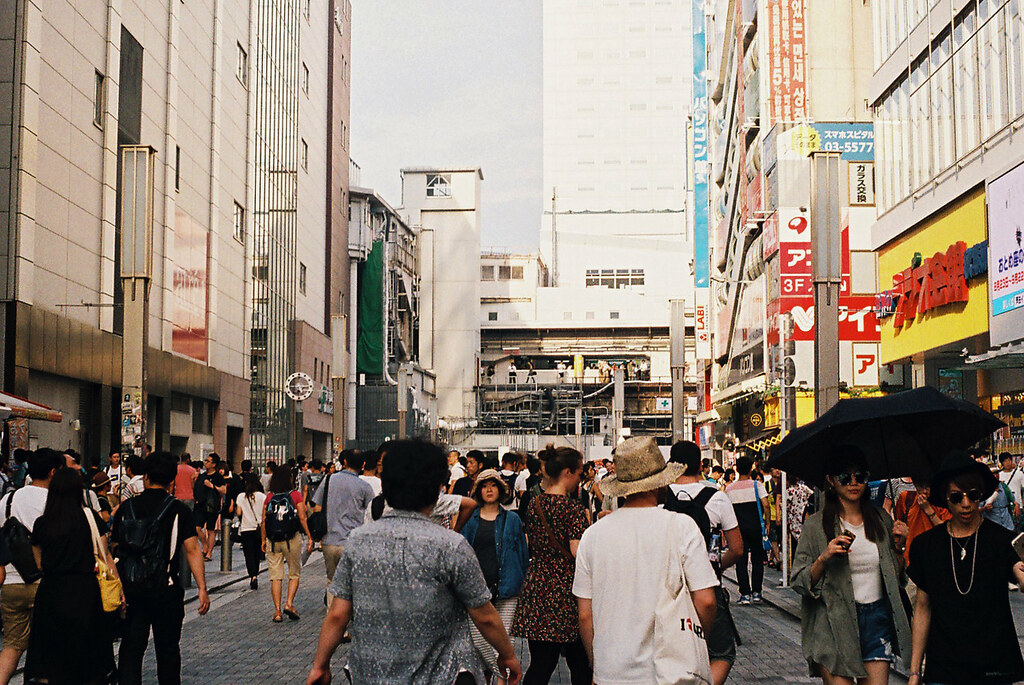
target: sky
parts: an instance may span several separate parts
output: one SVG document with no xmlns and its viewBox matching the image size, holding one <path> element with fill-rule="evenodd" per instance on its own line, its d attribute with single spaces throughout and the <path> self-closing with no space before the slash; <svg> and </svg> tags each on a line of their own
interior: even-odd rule
<svg viewBox="0 0 1024 685">
<path fill-rule="evenodd" d="M 428 166 L 482 167 L 484 177 L 481 203 L 482 247 L 537 247 L 542 208 L 541 119 L 542 103 L 541 0 L 492 1 L 482 0 L 353 0 L 351 153 L 361 170 L 361 186 L 376 189 L 393 207 L 401 204 L 400 168 Z"/>
</svg>

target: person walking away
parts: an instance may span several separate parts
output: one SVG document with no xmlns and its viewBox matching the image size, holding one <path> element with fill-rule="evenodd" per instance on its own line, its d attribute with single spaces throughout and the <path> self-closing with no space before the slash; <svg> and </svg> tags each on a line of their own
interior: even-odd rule
<svg viewBox="0 0 1024 685">
<path fill-rule="evenodd" d="M 507 487 L 508 496 L 507 500 L 502 503 L 506 508 L 513 509 L 517 508 L 515 485 L 519 475 L 520 465 L 520 455 L 514 452 L 508 452 L 501 456 L 501 469 L 499 472 Z"/>
<path fill-rule="evenodd" d="M 255 491 L 264 492 L 264 488 L 258 475 L 253 472 L 253 464 L 251 459 L 244 459 L 240 462 L 241 472 L 239 474 L 243 481 L 252 480 L 255 485 Z"/>
<path fill-rule="evenodd" d="M 901 522 L 893 522 L 889 515 L 871 504 L 866 458 L 859 448 L 847 445 L 821 457 L 828 460 L 824 505 L 821 511 L 807 519 L 798 544 L 790 583 L 801 596 L 802 652 L 809 664 L 812 676 L 822 677 L 826 685 L 888 685 L 891 665 L 896 656 L 906 657 L 911 651 L 910 627 L 899 593 L 907 526 Z"/>
<path fill-rule="evenodd" d="M 369 484 L 374 496 L 381 495 L 380 466 L 380 453 L 377 451 L 364 452 L 362 471 L 360 479 Z"/>
<path fill-rule="evenodd" d="M 781 471 L 777 469 L 771 469 L 764 481 L 765 488 L 768 494 L 769 507 L 765 514 L 765 522 L 772 548 L 770 554 L 769 565 L 777 569 L 781 569 L 782 497 Z"/>
<path fill-rule="evenodd" d="M 126 457 L 125 462 L 125 475 L 126 479 L 120 490 L 120 501 L 122 502 L 141 493 L 144 488 L 144 484 L 143 480 L 145 464 L 143 457 L 134 454 Z"/>
<path fill-rule="evenodd" d="M 277 467 L 277 462 L 270 460 L 265 464 L 263 474 L 259 476 L 261 484 L 262 490 L 264 492 L 269 491 L 269 483 L 271 475 Z"/>
<path fill-rule="evenodd" d="M 660 589 L 682 582 L 676 592 L 688 592 L 696 613 L 689 620 L 698 619 L 705 635 L 712 630 L 717 601 L 715 589 L 720 583 L 711 565 L 703 535 L 694 520 L 658 507 L 659 493 L 683 474 L 685 467 L 678 463 L 666 464 L 654 438 L 630 438 L 615 448 L 616 474 L 601 482 L 607 497 L 624 497 L 626 503 L 585 531 L 579 544 L 572 590 L 578 601 L 581 639 L 594 668 L 594 683 L 662 684 L 667 664 L 659 661 L 659 636 L 656 630 L 656 615 L 663 600 Z M 683 682 L 688 675 L 709 677 L 710 671 L 703 639 L 690 632 L 695 647 L 691 663 L 671 663 L 672 677 Z M 671 637 L 677 644 L 685 639 L 674 615 Z M 699 457 L 693 473 L 699 475 Z"/>
<path fill-rule="evenodd" d="M 906 490 L 899 495 L 893 509 L 893 515 L 896 521 L 901 521 L 907 525 L 907 536 L 904 557 L 905 563 L 909 566 L 910 557 L 909 550 L 914 540 L 921 534 L 949 520 L 951 516 L 947 509 L 932 505 L 929 500 L 931 492 L 930 481 L 922 477 L 914 477 L 915 490 Z M 908 577 L 905 589 L 911 608 L 915 603 L 917 587 Z"/>
<path fill-rule="evenodd" d="M 918 587 L 913 625 L 913 653 L 909 664 L 910 674 L 909 685 L 928 683 L 946 683 L 953 685 L 1005 684 L 1024 680 L 1024 664 L 1014 625 L 1007 587 L 1008 582 L 1024 583 L 1024 563 L 1012 548 L 1012 533 L 982 517 L 979 505 L 995 491 L 998 480 L 985 465 L 973 461 L 965 452 L 955 451 L 947 455 L 933 478 L 929 501 L 934 506 L 947 506 L 951 516 L 950 520 L 918 536 L 910 549 L 909 575 Z"/>
<path fill-rule="evenodd" d="M 332 582 L 340 558 L 349 535 L 352 531 L 364 523 L 366 513 L 374 496 L 372 487 L 357 475 L 362 463 L 362 456 L 353 450 L 346 450 L 341 453 L 344 469 L 324 479 L 314 494 L 312 502 L 317 510 L 326 510 L 327 532 L 321 542 L 321 548 L 325 562 L 328 585 Z"/>
<path fill-rule="evenodd" d="M 244 491 L 244 486 L 239 478 L 233 474 L 230 464 L 226 460 L 221 460 L 218 465 L 218 470 L 225 482 L 225 491 L 222 502 L 219 521 L 214 532 L 215 540 L 220 535 L 222 545 L 232 545 L 230 534 L 227 539 L 223 539 L 222 522 L 226 521 L 231 522 L 236 515 L 234 504 L 238 494 Z"/>
<path fill-rule="evenodd" d="M 593 673 L 580 635 L 579 615 L 572 589 L 576 552 L 583 533 L 587 526 L 585 513 L 581 505 L 566 495 L 578 486 L 583 460 L 582 455 L 573 448 L 549 446 L 538 453 L 548 485 L 546 489 L 529 498 L 528 511 L 524 521 L 531 554 L 531 561 L 513 619 L 512 634 L 528 639 L 531 661 L 524 678 L 524 685 L 547 685 L 557 665 L 560 654 L 564 652 L 570 671 L 572 685 L 590 685 Z"/>
<path fill-rule="evenodd" d="M 508 486 L 497 470 L 485 470 L 479 473 L 471 494 L 479 505 L 461 532 L 473 548 L 491 595 L 491 600 L 501 619 L 506 631 L 510 630 L 517 602 L 529 564 L 529 554 L 523 525 L 517 514 L 502 507 L 502 503 L 509 494 Z M 486 666 L 485 678 L 489 683 L 489 674 L 499 674 L 498 654 L 474 624 L 469 628 L 474 648 Z M 498 685 L 505 685 L 504 677 L 497 675 Z"/>
<path fill-rule="evenodd" d="M 168 452 L 158 451 L 150 454 L 146 461 L 145 489 L 141 494 L 125 502 L 113 516 L 111 528 L 111 539 L 126 600 L 126 606 L 118 657 L 119 685 L 141 685 L 143 661 L 152 629 L 159 685 L 179 685 L 181 681 L 180 639 L 184 616 L 184 589 L 180 578 L 181 558 L 183 553 L 198 588 L 197 613 L 202 617 L 210 608 L 202 552 L 189 509 L 170 494 L 177 471 L 175 458 Z"/>
<path fill-rule="evenodd" d="M 203 461 L 204 471 L 197 476 L 194 485 L 195 508 L 194 513 L 194 523 L 202 548 L 204 558 L 208 561 L 212 560 L 212 552 L 215 540 L 215 532 L 221 509 L 221 500 L 227 490 L 225 481 L 217 469 L 220 459 L 216 453 L 210 453 Z"/>
<path fill-rule="evenodd" d="M 104 613 L 99 587 L 96 580 L 94 545 L 109 568 L 114 569 L 114 562 L 98 529 L 107 527 L 92 510 L 83 507 L 83 486 L 78 471 L 64 468 L 56 471 L 50 481 L 44 512 L 35 522 L 32 537 L 34 550 L 42 572 L 36 594 L 25 668 L 25 683 L 78 683 L 84 685 L 107 685 L 115 672 L 112 634 Z M 109 479 L 105 473 L 98 473 L 97 477 Z"/>
<path fill-rule="evenodd" d="M 33 577 L 23 577 L 13 563 L 7 564 L 5 568 L 6 579 L 0 590 L 0 617 L 3 629 L 3 646 L 0 650 L 0 684 L 7 685 L 15 671 L 22 654 L 28 647 L 35 600 L 39 585 L 38 561 L 21 570 L 33 572 Z M 0 515 L 2 519 L 2 534 L 14 554 L 19 552 L 13 545 L 11 533 L 17 533 L 23 544 L 27 542 L 37 520 L 44 512 L 50 482 L 53 475 L 63 464 L 63 456 L 53 449 L 41 448 L 28 455 L 26 461 L 26 475 L 32 482 L 0 499 Z M 31 556 L 31 550 L 21 549 L 22 554 L 28 552 Z"/>
<path fill-rule="evenodd" d="M 712 679 L 715 685 L 722 685 L 727 679 L 735 660 L 738 636 L 729 606 L 729 593 L 721 584 L 722 572 L 736 563 L 743 556 L 743 540 L 733 505 L 728 496 L 704 480 L 699 446 L 689 441 L 678 441 L 670 449 L 670 462 L 681 466 L 686 470 L 669 487 L 669 495 L 666 499 L 665 509 L 688 514 L 697 524 L 702 534 L 709 558 L 719 583 L 715 588 L 716 608 L 714 619 L 706 633 Z"/>
<path fill-rule="evenodd" d="M 1015 523 L 1015 529 L 1020 530 L 1022 527 L 1021 522 L 1024 517 L 1024 471 L 1015 464 L 1013 455 L 1008 452 L 1002 452 L 999 456 L 1000 470 L 998 474 L 1000 481 L 1006 484 L 1014 500 L 1013 515 Z"/>
<path fill-rule="evenodd" d="M 301 562 L 302 534 L 306 537 L 306 553 L 311 553 L 314 544 L 308 528 L 305 503 L 300 492 L 295 490 L 291 470 L 278 468 L 270 479 L 270 493 L 266 500 L 261 523 L 262 537 L 262 550 L 267 556 L 269 578 L 271 582 L 271 594 L 275 609 L 273 623 L 283 622 L 282 612 L 296 622 L 300 617 L 294 607 L 294 599 L 298 589 L 301 573 Z M 286 563 L 288 568 L 288 587 L 286 601 L 282 608 L 282 588 Z"/>
<path fill-rule="evenodd" d="M 470 496 L 477 476 L 484 468 L 483 462 L 485 457 L 484 453 L 479 450 L 470 450 L 466 455 L 466 475 L 453 483 L 451 489 L 451 494 L 461 496 Z"/>
<path fill-rule="evenodd" d="M 198 475 L 197 470 L 190 465 L 191 457 L 187 451 L 180 456 L 180 460 L 177 467 L 172 494 L 186 505 L 190 510 L 194 510 L 195 502 L 194 485 Z"/>
<path fill-rule="evenodd" d="M 891 516 L 895 502 L 903 492 L 913 490 L 914 486 L 912 477 L 902 477 L 888 480 L 884 487 L 884 498 L 882 508 Z"/>
<path fill-rule="evenodd" d="M 262 542 L 261 525 L 266 502 L 266 495 L 258 489 L 260 485 L 258 479 L 254 478 L 244 479 L 244 491 L 236 496 L 235 509 L 240 519 L 239 530 L 241 545 L 249 579 L 249 586 L 251 590 L 258 590 L 258 577 L 261 558 Z"/>
<path fill-rule="evenodd" d="M 751 478 L 752 460 L 744 455 L 736 460 L 737 481 L 726 485 L 725 492 L 734 506 L 743 542 L 743 555 L 736 567 L 736 571 L 740 594 L 738 605 L 743 606 L 761 602 L 766 553 L 764 549 L 762 533 L 764 522 L 764 512 L 768 511 L 767 494 L 762 484 Z"/>
<path fill-rule="evenodd" d="M 359 619 L 351 624 L 352 644 L 347 658 L 350 681 L 362 685 L 432 685 L 447 684 L 466 685 L 483 682 L 479 660 L 473 652 L 467 624 L 470 620 L 498 653 L 497 670 L 512 685 L 519 683 L 521 668 L 499 614 L 490 601 L 491 594 L 472 549 L 463 537 L 430 521 L 429 516 L 442 489 L 448 484 L 448 470 L 443 452 L 436 445 L 416 440 L 391 441 L 382 457 L 382 489 L 389 508 L 382 518 L 352 532 L 343 551 L 329 592 L 334 597 L 323 623 L 314 660 L 306 685 L 325 685 L 331 682 L 330 661 L 354 615 Z"/>
</svg>

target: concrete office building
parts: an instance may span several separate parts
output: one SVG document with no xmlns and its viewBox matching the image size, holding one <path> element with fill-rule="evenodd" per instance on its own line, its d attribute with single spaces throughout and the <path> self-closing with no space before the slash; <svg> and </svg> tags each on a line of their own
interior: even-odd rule
<svg viewBox="0 0 1024 685">
<path fill-rule="evenodd" d="M 3 389 L 62 410 L 64 422 L 8 426 L 18 446 L 73 447 L 94 458 L 120 443 L 124 292 L 121 288 L 119 145 L 145 145 L 154 148 L 152 266 L 148 327 L 146 431 L 141 437 L 155 448 L 199 453 L 215 449 L 229 458 L 239 458 L 247 439 L 249 400 L 246 286 L 248 269 L 245 241 L 250 221 L 251 197 L 247 158 L 252 123 L 249 104 L 252 67 L 251 6 L 231 0 L 207 4 L 171 3 L 158 13 L 145 4 L 128 0 L 113 11 L 104 3 L 55 1 L 44 5 L 22 1 L 5 4 L 0 17 L 0 159 L 0 281 L 3 303 Z"/>
<path fill-rule="evenodd" d="M 558 287 L 604 287 L 604 277 L 629 276 L 628 286 L 665 305 L 656 320 L 667 326 L 669 297 L 684 297 L 693 290 L 686 266 L 692 255 L 685 217 L 687 165 L 686 138 L 691 79 L 681 67 L 688 63 L 691 5 L 688 0 L 650 0 L 606 2 L 598 0 L 545 0 L 543 7 L 543 171 L 544 217 L 540 234 L 540 252 L 551 273 L 551 285 Z"/>
<path fill-rule="evenodd" d="M 448 425 L 467 422 L 476 414 L 475 388 L 478 382 L 480 362 L 480 214 L 480 190 L 484 175 L 480 168 L 411 168 L 402 170 L 402 206 L 399 210 L 408 225 L 417 230 L 421 287 L 420 296 L 419 363 L 436 376 L 437 416 Z"/>
<path fill-rule="evenodd" d="M 870 236 L 878 257 L 879 314 L 882 318 L 882 362 L 910 364 L 912 385 L 933 385 L 999 414 L 1010 426 L 997 434 L 992 448 L 1020 452 L 1024 445 L 1024 258 L 1019 218 L 1024 214 L 1024 64 L 1024 4 L 1016 0 L 942 0 L 938 2 L 882 0 L 874 6 L 875 53 L 869 97 L 875 112 L 879 214 Z M 928 270 L 948 274 L 940 285 L 942 297 L 919 297 Z"/>
</svg>

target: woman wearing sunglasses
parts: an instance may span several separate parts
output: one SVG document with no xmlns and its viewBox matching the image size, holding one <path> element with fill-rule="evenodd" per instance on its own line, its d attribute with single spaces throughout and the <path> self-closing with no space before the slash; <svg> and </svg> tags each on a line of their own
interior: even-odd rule
<svg viewBox="0 0 1024 685">
<path fill-rule="evenodd" d="M 825 502 L 822 510 L 807 519 L 800 536 L 791 577 L 792 586 L 802 597 L 802 651 L 809 664 L 811 675 L 821 677 L 826 685 L 884 685 L 888 683 L 890 667 L 897 655 L 909 656 L 911 649 L 911 630 L 899 594 L 906 529 L 903 523 L 894 524 L 889 515 L 872 505 L 868 483 L 870 477 L 863 452 L 854 446 L 841 446 L 827 456 L 830 464 L 825 484 Z"/>
<path fill-rule="evenodd" d="M 1008 582 L 1024 583 L 1024 565 L 1013 549 L 1011 531 L 983 518 L 980 505 L 992 495 L 999 482 L 986 465 L 977 463 L 965 453 L 957 451 L 947 455 L 933 481 L 929 499 L 933 506 L 946 506 L 952 516 L 948 522 L 918 536 L 911 545 L 909 575 L 918 587 L 913 625 L 913 648 L 909 685 L 935 684 L 962 685 L 1013 683 L 1024 679 L 1024 665 L 1009 603 Z"/>
</svg>

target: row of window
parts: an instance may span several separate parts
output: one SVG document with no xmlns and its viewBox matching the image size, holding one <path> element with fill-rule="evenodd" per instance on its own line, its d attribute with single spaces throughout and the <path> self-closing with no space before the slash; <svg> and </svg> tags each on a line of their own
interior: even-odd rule
<svg viewBox="0 0 1024 685">
<path fill-rule="evenodd" d="M 617 289 L 636 287 L 641 287 L 645 285 L 645 275 L 643 269 L 587 269 L 585 275 L 585 287 L 605 287 Z"/>
<path fill-rule="evenodd" d="M 497 311 L 489 311 L 487 314 L 488 321 L 499 321 L 499 316 Z M 508 314 L 508 320 L 512 321 L 516 321 L 520 320 L 520 316 L 519 312 L 513 311 Z M 620 317 L 620 311 L 610 311 L 607 316 L 611 320 L 618 320 Z M 595 311 L 585 312 L 585 320 L 596 320 Z M 573 320 L 573 312 L 563 312 L 563 320 Z"/>
<path fill-rule="evenodd" d="M 876 68 L 894 52 L 911 30 L 927 17 L 929 8 L 937 3 L 937 0 L 876 0 L 874 4 L 874 54 Z"/>
<path fill-rule="evenodd" d="M 497 274 L 497 280 L 501 281 L 514 280 L 524 280 L 524 267 L 512 265 L 499 265 L 496 267 L 493 265 L 481 265 L 481 281 L 491 281 L 495 280 L 495 274 Z"/>
<path fill-rule="evenodd" d="M 983 0 L 969 3 L 948 27 L 937 36 L 927 53 L 920 56 L 880 101 L 875 113 L 878 173 L 879 212 L 884 212 L 972 153 L 1011 122 L 1024 115 L 1024 0 Z"/>
</svg>

